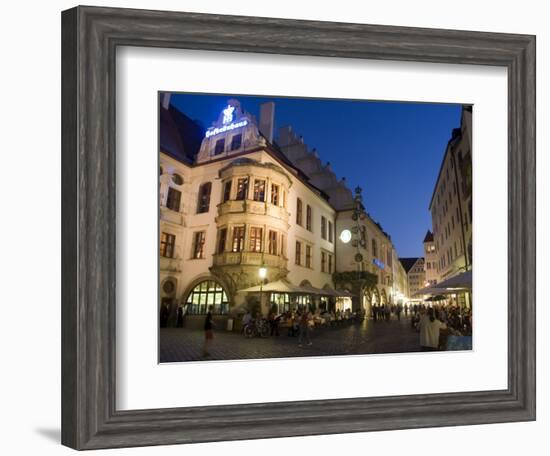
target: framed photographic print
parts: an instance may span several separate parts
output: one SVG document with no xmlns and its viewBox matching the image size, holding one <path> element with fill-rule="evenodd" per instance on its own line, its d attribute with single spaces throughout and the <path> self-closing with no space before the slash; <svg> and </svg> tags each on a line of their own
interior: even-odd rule
<svg viewBox="0 0 550 456">
<path fill-rule="evenodd" d="M 63 210 L 62 293 L 62 443 L 73 448 L 90 449 L 534 420 L 535 408 L 535 40 L 533 36 L 90 7 L 78 7 L 62 13 L 62 206 Z"/>
</svg>

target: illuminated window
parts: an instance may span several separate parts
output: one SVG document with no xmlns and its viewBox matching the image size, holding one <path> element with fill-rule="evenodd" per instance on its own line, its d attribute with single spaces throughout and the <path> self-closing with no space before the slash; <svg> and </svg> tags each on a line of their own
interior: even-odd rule
<svg viewBox="0 0 550 456">
<path fill-rule="evenodd" d="M 248 178 L 239 178 L 237 182 L 237 192 L 236 199 L 239 200 L 245 200 L 247 196 L 248 190 Z"/>
<path fill-rule="evenodd" d="M 203 259 L 204 257 L 205 232 L 206 231 L 201 231 L 199 232 L 195 232 L 194 234 L 193 247 L 193 259 Z"/>
<path fill-rule="evenodd" d="M 175 235 L 163 232 L 161 233 L 160 250 L 160 256 L 170 258 L 174 258 L 175 242 Z"/>
<path fill-rule="evenodd" d="M 279 204 L 279 186 L 274 184 L 272 184 L 271 187 L 271 204 L 278 206 Z"/>
<path fill-rule="evenodd" d="M 232 247 L 232 251 L 235 252 L 239 252 L 243 250 L 244 244 L 245 227 L 243 226 L 235 226 L 233 229 Z"/>
<path fill-rule="evenodd" d="M 258 227 L 251 227 L 250 230 L 250 246 L 249 250 L 252 252 L 261 252 L 262 248 L 262 243 L 263 229 Z"/>
<path fill-rule="evenodd" d="M 255 180 L 254 183 L 254 193 L 253 198 L 255 201 L 259 201 L 263 202 L 265 199 L 265 180 Z"/>
<path fill-rule="evenodd" d="M 188 314 L 206 314 L 210 306 L 212 306 L 212 314 L 227 314 L 229 309 L 229 302 L 227 294 L 220 284 L 212 280 L 206 280 L 195 286 L 188 296 L 186 302 L 188 304 L 187 311 Z"/>
</svg>

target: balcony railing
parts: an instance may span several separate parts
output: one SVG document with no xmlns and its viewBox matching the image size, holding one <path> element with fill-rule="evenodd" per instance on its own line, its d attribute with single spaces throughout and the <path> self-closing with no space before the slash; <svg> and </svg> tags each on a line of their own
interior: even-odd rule
<svg viewBox="0 0 550 456">
<path fill-rule="evenodd" d="M 271 255 L 263 253 L 253 252 L 225 252 L 214 255 L 214 266 L 240 265 L 259 266 L 263 265 L 268 267 L 281 268 L 286 267 L 287 260 L 281 256 Z"/>
<path fill-rule="evenodd" d="M 219 205 L 219 215 L 222 215 L 234 213 L 247 213 L 261 215 L 267 215 L 279 219 L 288 220 L 288 213 L 285 208 L 274 205 L 270 203 L 250 200 L 240 201 L 231 200 Z"/>
</svg>

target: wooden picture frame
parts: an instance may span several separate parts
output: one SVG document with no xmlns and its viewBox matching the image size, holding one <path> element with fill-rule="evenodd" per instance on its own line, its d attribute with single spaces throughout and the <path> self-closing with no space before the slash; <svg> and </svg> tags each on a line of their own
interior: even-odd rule
<svg viewBox="0 0 550 456">
<path fill-rule="evenodd" d="M 62 443 L 76 449 L 89 449 L 262 438 L 535 420 L 535 36 L 246 17 L 91 7 L 79 7 L 62 12 Z M 236 405 L 119 411 L 115 407 L 115 179 L 115 51 L 118 46 L 132 46 L 250 52 L 352 58 L 500 66 L 508 69 L 508 280 L 508 388 L 504 390 L 291 402 Z"/>
</svg>

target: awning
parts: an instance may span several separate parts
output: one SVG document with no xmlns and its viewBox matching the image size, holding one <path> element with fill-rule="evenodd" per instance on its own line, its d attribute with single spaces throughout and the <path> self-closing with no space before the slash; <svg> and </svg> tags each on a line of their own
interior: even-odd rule
<svg viewBox="0 0 550 456">
<path fill-rule="evenodd" d="M 294 285 L 289 282 L 282 280 L 277 281 L 268 283 L 260 287 L 260 285 L 251 287 L 244 289 L 238 291 L 240 292 L 251 293 L 256 292 L 260 292 L 260 289 L 265 292 L 270 292 L 293 293 L 311 294 L 311 292 L 302 287 Z"/>
<path fill-rule="evenodd" d="M 442 282 L 437 284 L 437 288 L 442 288 L 450 290 L 472 290 L 472 272 L 471 270 L 456 275 Z"/>
<path fill-rule="evenodd" d="M 352 296 L 348 291 L 344 290 L 322 289 L 311 286 L 300 286 L 294 285 L 285 280 L 278 280 L 278 281 L 267 283 L 261 289 L 264 292 L 273 292 L 286 293 L 303 294 L 323 296 L 344 297 L 350 297 Z M 240 290 L 238 292 L 249 293 L 256 293 L 260 292 L 260 286 L 259 285 Z"/>
<path fill-rule="evenodd" d="M 464 291 L 470 291 L 472 288 L 472 271 L 467 271 L 456 275 L 442 282 L 438 283 L 434 286 L 423 288 L 412 295 L 414 296 L 430 295 L 451 294 Z"/>
</svg>

